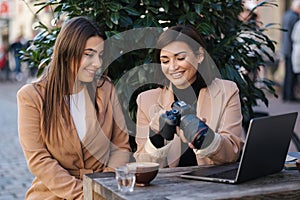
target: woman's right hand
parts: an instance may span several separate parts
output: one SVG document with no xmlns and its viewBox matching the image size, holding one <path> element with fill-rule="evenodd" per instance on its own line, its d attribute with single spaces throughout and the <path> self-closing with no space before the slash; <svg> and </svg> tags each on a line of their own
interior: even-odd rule
<svg viewBox="0 0 300 200">
<path fill-rule="evenodd" d="M 165 110 L 158 105 L 153 105 L 149 110 L 150 114 L 149 112 L 150 120 L 149 126 L 157 135 L 159 131 L 159 121 L 160 115 L 166 112 L 166 110 Z"/>
</svg>

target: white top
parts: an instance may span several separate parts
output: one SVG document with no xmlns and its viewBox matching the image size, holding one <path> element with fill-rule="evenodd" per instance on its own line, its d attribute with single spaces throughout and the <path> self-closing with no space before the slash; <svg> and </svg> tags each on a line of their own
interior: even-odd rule
<svg viewBox="0 0 300 200">
<path fill-rule="evenodd" d="M 70 112 L 74 122 L 80 139 L 82 140 L 84 137 L 86 133 L 86 125 L 85 121 L 86 117 L 86 104 L 85 99 L 84 90 L 81 90 L 80 92 L 76 94 L 72 94 L 70 97 Z"/>
</svg>

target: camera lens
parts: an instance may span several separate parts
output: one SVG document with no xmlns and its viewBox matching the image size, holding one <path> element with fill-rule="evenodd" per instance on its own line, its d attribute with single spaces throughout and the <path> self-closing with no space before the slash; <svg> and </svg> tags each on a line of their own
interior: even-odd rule
<svg viewBox="0 0 300 200">
<path fill-rule="evenodd" d="M 194 115 L 190 114 L 182 117 L 180 127 L 183 131 L 185 136 L 188 140 L 190 142 L 194 145 L 196 149 L 200 149 L 204 140 L 206 131 L 208 127 L 198 118 Z"/>
</svg>

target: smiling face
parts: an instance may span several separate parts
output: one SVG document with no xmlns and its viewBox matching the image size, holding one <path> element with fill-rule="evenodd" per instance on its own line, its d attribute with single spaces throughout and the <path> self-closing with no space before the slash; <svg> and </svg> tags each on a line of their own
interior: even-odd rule
<svg viewBox="0 0 300 200">
<path fill-rule="evenodd" d="M 78 71 L 77 78 L 79 81 L 87 83 L 88 82 L 92 82 L 96 73 L 100 68 L 102 64 L 102 58 L 104 47 L 104 43 L 102 38 L 97 36 L 93 36 L 87 40 L 81 60 L 80 65 L 80 67 Z"/>
<path fill-rule="evenodd" d="M 175 41 L 162 48 L 160 54 L 160 59 L 162 71 L 167 78 L 179 89 L 184 89 L 191 85 L 196 79 L 197 68 L 199 63 L 201 63 L 203 59 L 203 55 L 200 53 L 194 53 L 188 45 L 184 42 L 179 41 Z"/>
</svg>

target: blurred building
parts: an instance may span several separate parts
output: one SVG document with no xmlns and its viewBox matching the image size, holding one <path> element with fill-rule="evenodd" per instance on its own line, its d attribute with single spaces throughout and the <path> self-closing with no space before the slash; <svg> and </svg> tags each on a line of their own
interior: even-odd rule
<svg viewBox="0 0 300 200">
<path fill-rule="evenodd" d="M 35 12 L 40 8 L 33 4 L 41 1 L 33 0 L 0 0 L 0 44 L 9 44 L 13 42 L 18 36 L 22 35 L 24 39 L 28 40 L 33 38 L 37 31 L 34 27 L 38 21 L 42 21 L 45 24 L 50 26 L 51 20 L 51 13 L 47 8 L 41 11 L 39 14 L 35 15 Z"/>
<path fill-rule="evenodd" d="M 10 43 L 14 41 L 14 39 L 21 35 L 26 39 L 31 39 L 35 35 L 37 30 L 33 30 L 35 25 L 40 19 L 45 25 L 51 26 L 52 15 L 50 7 L 45 9 L 37 15 L 34 13 L 40 8 L 34 5 L 35 3 L 43 1 L 29 0 L 0 0 L 0 45 L 8 42 Z M 265 25 L 269 23 L 273 23 L 277 24 L 277 28 L 281 27 L 280 26 L 282 16 L 285 10 L 288 9 L 292 0 L 274 0 L 276 1 L 269 1 L 275 3 L 279 6 L 273 6 L 261 7 L 257 10 L 260 16 L 261 20 Z M 280 49 L 280 45 L 281 33 L 279 29 L 276 29 L 276 24 L 273 29 L 269 30 L 266 34 L 272 39 L 277 42 L 277 49 Z M 244 0 L 257 4 L 263 0 Z"/>
</svg>

